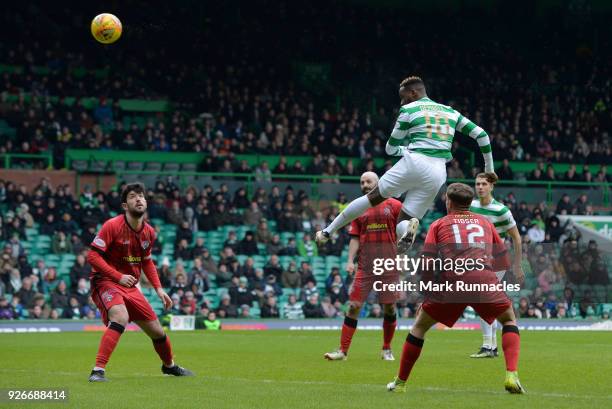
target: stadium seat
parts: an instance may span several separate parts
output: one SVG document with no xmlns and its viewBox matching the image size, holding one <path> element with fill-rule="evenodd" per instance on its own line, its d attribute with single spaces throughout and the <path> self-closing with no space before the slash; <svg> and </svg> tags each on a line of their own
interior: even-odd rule
<svg viewBox="0 0 612 409">
<path fill-rule="evenodd" d="M 142 162 L 132 161 L 127 163 L 127 170 L 134 171 L 139 171 L 143 169 L 143 164 Z"/>
<path fill-rule="evenodd" d="M 84 160 L 75 160 L 71 162 L 72 169 L 76 170 L 78 172 L 83 172 L 87 171 L 88 167 L 88 162 Z"/>
<path fill-rule="evenodd" d="M 99 172 L 97 173 L 105 172 L 107 168 L 107 164 L 108 165 L 106 161 L 98 160 L 94 160 L 90 162 L 89 171 L 94 172 Z"/>
<path fill-rule="evenodd" d="M 109 168 L 115 171 L 121 171 L 125 170 L 126 166 L 126 162 L 121 160 L 115 160 L 117 161 L 113 161 Z"/>
<path fill-rule="evenodd" d="M 186 172 L 195 172 L 197 169 L 197 165 L 193 163 L 185 163 L 181 165 L 181 171 Z"/>
<path fill-rule="evenodd" d="M 180 169 L 180 165 L 178 163 L 174 163 L 170 162 L 164 164 L 163 169 L 164 171 L 168 171 L 175 172 L 179 170 Z"/>
<path fill-rule="evenodd" d="M 162 164 L 158 162 L 146 162 L 144 169 L 146 171 L 160 171 L 162 168 Z"/>
</svg>

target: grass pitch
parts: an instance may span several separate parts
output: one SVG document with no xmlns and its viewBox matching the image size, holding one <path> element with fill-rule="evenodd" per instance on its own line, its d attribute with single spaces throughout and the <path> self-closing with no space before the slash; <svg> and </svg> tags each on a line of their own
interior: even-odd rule
<svg viewBox="0 0 612 409">
<path fill-rule="evenodd" d="M 420 359 L 415 366 L 406 395 L 386 393 L 385 386 L 396 374 L 406 331 L 398 331 L 393 343 L 396 362 L 382 362 L 379 356 L 382 334 L 378 331 L 357 331 L 348 361 L 325 362 L 322 354 L 337 347 L 339 335 L 336 331 L 293 331 L 211 332 L 170 333 L 177 362 L 196 372 L 195 378 L 174 378 L 161 375 L 160 364 L 149 339 L 143 333 L 125 332 L 107 368 L 108 383 L 91 385 L 87 380 L 102 333 L 0 334 L 0 388 L 42 388 L 61 387 L 69 389 L 69 404 L 26 404 L 31 407 L 126 408 L 317 408 L 468 408 L 612 408 L 612 332 L 523 332 L 519 374 L 528 394 L 523 396 L 511 395 L 504 391 L 504 358 L 475 360 L 468 357 L 480 344 L 480 331 L 433 331 L 429 333 Z M 14 402 L 0 406 L 24 406 Z"/>
</svg>

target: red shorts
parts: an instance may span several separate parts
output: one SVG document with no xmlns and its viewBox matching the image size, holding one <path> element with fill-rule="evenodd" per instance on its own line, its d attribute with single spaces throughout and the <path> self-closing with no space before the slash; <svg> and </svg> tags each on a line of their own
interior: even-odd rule
<svg viewBox="0 0 612 409">
<path fill-rule="evenodd" d="M 151 306 L 139 289 L 135 287 L 128 288 L 108 281 L 99 282 L 92 286 L 92 298 L 100 311 L 104 324 L 108 326 L 108 311 L 112 306 L 124 304 L 128 312 L 129 321 L 149 321 L 156 320 L 157 317 Z"/>
<path fill-rule="evenodd" d="M 448 327 L 452 327 L 461 316 L 467 306 L 471 306 L 479 316 L 489 324 L 493 323 L 496 318 L 513 305 L 508 299 L 508 301 L 493 303 L 441 303 L 425 300 L 421 307 L 425 312 L 438 322 L 442 323 Z"/>
<path fill-rule="evenodd" d="M 349 291 L 349 300 L 355 302 L 363 303 L 367 298 L 369 294 L 374 288 L 374 283 L 379 280 L 381 283 L 377 284 L 377 288 L 383 284 L 394 284 L 399 283 L 399 274 L 394 274 L 387 272 L 381 275 L 376 275 L 358 270 Z M 394 304 L 400 299 L 401 291 L 392 291 L 387 290 L 383 291 L 378 291 L 379 304 Z"/>
</svg>

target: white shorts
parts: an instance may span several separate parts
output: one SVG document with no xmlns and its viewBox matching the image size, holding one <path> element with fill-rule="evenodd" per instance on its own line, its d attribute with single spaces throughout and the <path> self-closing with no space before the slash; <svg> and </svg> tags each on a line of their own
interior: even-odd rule
<svg viewBox="0 0 612 409">
<path fill-rule="evenodd" d="M 385 198 L 397 197 L 407 191 L 402 208 L 408 215 L 421 219 L 432 204 L 441 187 L 446 181 L 446 159 L 432 157 L 413 152 L 406 152 L 400 160 L 380 178 L 378 185 L 381 195 Z"/>
</svg>

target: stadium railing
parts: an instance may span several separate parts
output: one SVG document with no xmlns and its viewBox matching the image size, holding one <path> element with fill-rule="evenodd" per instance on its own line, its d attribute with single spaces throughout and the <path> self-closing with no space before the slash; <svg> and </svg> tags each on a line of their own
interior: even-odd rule
<svg viewBox="0 0 612 409">
<path fill-rule="evenodd" d="M 41 161 L 41 160 L 46 162 L 46 168 L 51 168 L 52 170 L 54 164 L 52 152 L 48 151 L 49 152 L 38 154 L 9 153 L 4 154 L 0 154 L 4 169 L 8 169 L 13 168 L 16 161 L 20 159 L 26 159 L 30 164 L 34 161 Z"/>
<path fill-rule="evenodd" d="M 90 173 L 95 164 L 99 164 L 97 172 L 97 188 L 101 185 L 101 179 L 105 174 L 114 173 L 120 179 L 135 179 L 139 176 L 154 180 L 169 176 L 175 177 L 181 188 L 208 182 L 214 184 L 219 181 L 241 181 L 240 185 L 245 185 L 249 194 L 253 192 L 255 187 L 267 183 L 258 180 L 256 173 L 238 173 L 196 172 L 195 167 L 205 158 L 205 154 L 197 153 L 164 153 L 140 151 L 121 151 L 119 156 L 117 151 L 76 150 L 68 149 L 65 156 L 65 169 L 76 169 L 76 192 L 80 191 L 80 173 Z M 535 181 L 523 180 L 499 180 L 497 190 L 500 194 L 514 193 L 518 201 L 525 201 L 529 203 L 545 202 L 552 204 L 565 193 L 572 195 L 586 193 L 592 203 L 605 208 L 610 208 L 610 182 Z M 285 183 L 291 184 L 294 188 L 309 191 L 312 198 L 318 199 L 322 191 L 327 196 L 336 195 L 340 186 L 346 195 L 359 194 L 357 183 L 359 176 L 312 175 L 271 174 L 271 183 L 281 186 Z M 5 169 L 13 168 L 19 159 L 29 162 L 44 161 L 47 168 L 54 168 L 53 156 L 50 151 L 40 154 L 28 154 L 14 153 L 0 154 L 0 161 Z M 236 155 L 237 160 L 247 160 L 250 166 L 254 166 L 266 160 L 272 169 L 281 157 L 269 155 Z M 536 167 L 537 163 L 512 162 L 513 170 L 526 172 Z M 290 167 L 296 160 L 311 161 L 311 157 L 286 156 Z M 473 179 L 449 179 L 449 182 L 473 183 Z M 147 163 L 161 164 L 159 169 L 147 169 Z M 570 164 L 555 164 L 560 172 L 567 168 Z M 78 168 L 74 166 L 74 161 L 83 161 L 83 167 Z M 142 164 L 135 169 L 130 169 L 129 163 Z M 338 158 L 339 163 L 345 163 L 350 158 Z M 354 165 L 359 166 L 361 160 L 356 159 Z M 598 165 L 591 165 L 592 170 L 597 170 Z M 295 187 L 297 183 L 305 186 Z M 324 183 L 331 180 L 336 183 Z"/>
<path fill-rule="evenodd" d="M 269 180 L 263 180 L 255 173 L 186 172 L 168 171 L 132 171 L 126 170 L 117 172 L 117 179 L 129 181 L 137 179 L 152 183 L 165 177 L 170 176 L 174 177 L 181 189 L 191 186 L 220 183 L 234 184 L 232 182 L 239 181 L 238 185 L 246 187 L 247 192 L 250 196 L 258 186 L 277 185 L 282 188 L 284 184 L 291 184 L 294 189 L 307 191 L 312 199 L 319 200 L 322 192 L 329 198 L 332 191 L 338 191 L 338 184 L 342 185 L 342 191 L 348 195 L 352 192 L 359 195 L 358 176 L 306 175 L 271 174 Z M 562 194 L 568 191 L 587 194 L 590 200 L 595 200 L 607 209 L 610 205 L 610 182 L 591 182 L 539 181 L 499 180 L 497 190 L 505 193 L 514 192 L 518 201 L 524 200 L 530 203 L 538 203 L 545 200 L 548 204 L 553 204 L 561 198 Z M 448 182 L 462 182 L 470 185 L 474 183 L 473 179 L 448 179 Z M 327 183 L 330 181 L 338 181 L 335 183 Z"/>
<path fill-rule="evenodd" d="M 118 163 L 133 162 L 142 162 L 141 167 L 145 168 L 147 163 L 172 163 L 198 165 L 203 162 L 207 155 L 205 153 L 185 152 L 118 151 L 79 149 L 66 149 L 65 154 L 65 161 L 64 165 L 66 169 L 72 169 L 74 161 L 105 162 L 105 171 L 113 171 Z M 305 168 L 313 161 L 313 156 L 266 155 L 258 154 L 236 154 L 235 159 L 239 161 L 245 160 L 250 167 L 258 166 L 266 161 L 270 169 L 274 169 L 283 156 L 287 161 L 287 165 L 291 167 L 296 161 L 300 161 Z M 538 166 L 539 161 L 524 162 L 518 161 L 510 161 L 510 167 L 515 173 L 528 175 Z M 366 160 L 355 157 L 334 157 L 343 167 L 350 159 L 356 168 L 365 164 Z M 466 156 L 465 164 L 471 167 L 475 166 L 475 153 L 470 150 L 459 148 Z M 376 167 L 382 167 L 388 162 L 393 163 L 398 157 L 379 157 L 373 159 Z M 558 175 L 566 172 L 572 164 L 566 163 L 552 163 L 553 168 Z M 594 175 L 601 169 L 599 164 L 588 165 L 590 172 Z M 495 161 L 495 168 L 501 167 L 501 161 Z M 608 170 L 608 174 L 612 174 L 612 167 Z"/>
</svg>

